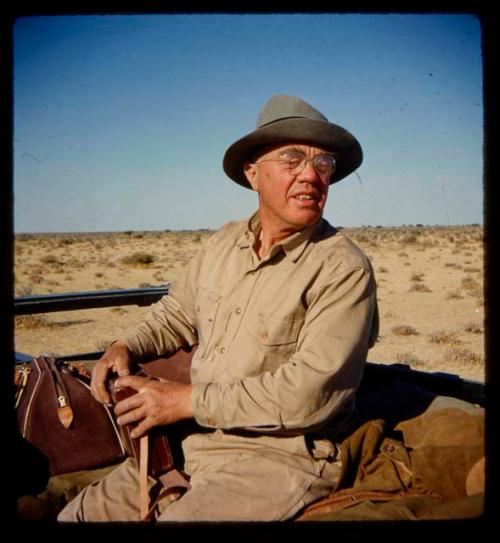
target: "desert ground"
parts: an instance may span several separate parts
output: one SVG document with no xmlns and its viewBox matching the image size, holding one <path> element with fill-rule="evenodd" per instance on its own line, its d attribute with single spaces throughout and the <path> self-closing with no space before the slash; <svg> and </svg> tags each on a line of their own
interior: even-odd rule
<svg viewBox="0 0 500 543">
<path fill-rule="evenodd" d="M 381 326 L 379 339 L 368 355 L 368 361 L 388 364 L 403 363 L 419 370 L 452 373 L 478 381 L 484 381 L 483 228 L 477 225 L 443 227 L 419 226 L 343 228 L 343 232 L 361 247 L 371 260 L 377 279 Z M 168 284 L 174 272 L 180 271 L 213 232 L 206 230 L 182 231 L 57 234 L 18 234 L 15 238 L 15 296 L 41 294 L 143 287 Z M 33 355 L 48 354 L 61 356 L 104 349 L 120 332 L 141 321 L 148 312 L 148 308 L 128 306 L 103 309 L 84 310 L 16 317 L 15 350 Z"/>
</svg>

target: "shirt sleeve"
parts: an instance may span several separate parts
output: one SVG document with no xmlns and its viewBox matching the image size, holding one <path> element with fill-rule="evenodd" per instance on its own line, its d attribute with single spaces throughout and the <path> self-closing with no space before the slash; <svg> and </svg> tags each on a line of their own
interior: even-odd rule
<svg viewBox="0 0 500 543">
<path fill-rule="evenodd" d="M 224 227 L 210 236 L 203 246 L 192 258 L 186 267 L 176 274 L 171 283 L 169 293 L 152 306 L 148 316 L 140 325 L 135 327 L 116 339 L 122 341 L 127 345 L 134 356 L 138 359 L 151 356 L 161 356 L 172 353 L 186 346 L 192 347 L 198 343 L 198 327 L 196 305 L 196 297 L 199 278 L 204 259 L 212 246 L 232 228 L 232 223 L 227 223 Z"/>
<path fill-rule="evenodd" d="M 316 430 L 347 410 L 360 383 L 368 350 L 378 334 L 378 316 L 375 280 L 370 266 L 347 269 L 337 273 L 313 297 L 309 305 L 299 337 L 296 352 L 274 371 L 228 383 L 194 384 L 192 399 L 194 415 L 198 423 L 204 426 L 227 429 L 242 428 L 261 432 L 280 433 L 299 433 Z"/>
<path fill-rule="evenodd" d="M 174 352 L 183 347 L 196 345 L 198 340 L 195 304 L 196 285 L 200 267 L 206 251 L 202 247 L 182 271 L 175 277 L 170 286 L 169 293 L 152 306 L 148 316 L 140 325 L 135 327 L 118 339 L 126 343 L 132 353 L 138 358 L 153 356 L 160 356 Z"/>
</svg>

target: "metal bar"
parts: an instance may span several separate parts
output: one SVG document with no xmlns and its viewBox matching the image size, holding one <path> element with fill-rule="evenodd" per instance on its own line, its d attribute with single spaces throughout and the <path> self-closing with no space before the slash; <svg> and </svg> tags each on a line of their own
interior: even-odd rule
<svg viewBox="0 0 500 543">
<path fill-rule="evenodd" d="M 15 358 L 15 363 L 18 364 L 29 362 L 35 358 L 34 356 L 19 352 L 14 352 Z"/>
<path fill-rule="evenodd" d="M 68 293 L 59 294 L 37 295 L 19 297 L 14 300 L 14 315 L 20 315 L 44 313 L 62 311 L 130 305 L 140 305 L 138 306 L 150 305 L 168 293 L 169 289 L 169 285 L 161 285 L 163 286 L 132 289 L 100 291 Z"/>
<path fill-rule="evenodd" d="M 96 351 L 94 352 L 90 352 L 84 353 L 74 354 L 63 356 L 58 355 L 52 357 L 58 360 L 62 360 L 70 362 L 73 361 L 95 361 L 101 358 L 105 351 Z M 37 357 L 36 356 L 16 351 L 14 354 L 14 358 L 15 364 L 20 364 L 24 363 L 29 362 Z"/>
</svg>

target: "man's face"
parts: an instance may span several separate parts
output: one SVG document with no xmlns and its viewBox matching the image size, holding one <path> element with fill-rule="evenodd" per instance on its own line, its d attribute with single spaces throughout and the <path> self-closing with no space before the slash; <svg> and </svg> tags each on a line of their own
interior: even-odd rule
<svg viewBox="0 0 500 543">
<path fill-rule="evenodd" d="M 328 169 L 332 167 L 331 158 L 333 154 L 320 148 L 305 144 L 288 144 L 278 146 L 264 153 L 254 162 L 245 164 L 244 171 L 252 187 L 259 195 L 259 208 L 262 224 L 278 230 L 297 231 L 317 221 L 322 215 L 328 192 L 330 177 Z"/>
</svg>

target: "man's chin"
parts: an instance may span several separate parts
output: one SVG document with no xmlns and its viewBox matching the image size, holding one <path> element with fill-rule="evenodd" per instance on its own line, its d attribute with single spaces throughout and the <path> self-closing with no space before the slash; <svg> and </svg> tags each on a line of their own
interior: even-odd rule
<svg viewBox="0 0 500 543">
<path fill-rule="evenodd" d="M 295 225 L 299 229 L 301 229 L 311 225 L 318 221 L 322 216 L 322 211 L 317 208 L 313 209 L 306 209 L 297 210 L 290 219 L 291 224 Z"/>
</svg>

